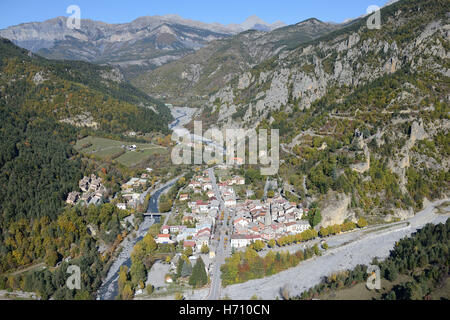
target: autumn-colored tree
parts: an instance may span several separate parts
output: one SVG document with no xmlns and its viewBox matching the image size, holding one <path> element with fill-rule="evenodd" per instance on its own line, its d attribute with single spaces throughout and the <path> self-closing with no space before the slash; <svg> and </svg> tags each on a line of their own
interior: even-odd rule
<svg viewBox="0 0 450 320">
<path fill-rule="evenodd" d="M 367 226 L 368 224 L 365 218 L 362 217 L 358 220 L 357 225 L 359 228 L 363 228 Z"/>
<path fill-rule="evenodd" d="M 193 254 L 193 249 L 191 247 L 187 247 L 184 251 L 184 254 L 188 257 L 192 256 Z"/>
<path fill-rule="evenodd" d="M 121 266 L 120 268 L 118 281 L 119 291 L 122 291 L 125 285 L 128 280 L 128 267 L 126 266 Z"/>
<path fill-rule="evenodd" d="M 208 246 L 205 244 L 203 244 L 201 249 L 201 253 L 204 254 L 208 254 L 210 250 Z"/>
<path fill-rule="evenodd" d="M 253 249 L 257 251 L 260 251 L 264 249 L 265 248 L 265 244 L 264 242 L 260 240 L 256 240 L 252 245 Z"/>
<path fill-rule="evenodd" d="M 274 248 L 276 245 L 276 241 L 274 239 L 270 239 L 272 240 L 269 240 L 268 245 L 270 248 Z"/>
<path fill-rule="evenodd" d="M 45 261 L 48 267 L 54 267 L 56 264 L 58 260 L 58 255 L 56 251 L 52 248 L 51 248 L 49 249 L 48 249 L 46 254 Z"/>
<path fill-rule="evenodd" d="M 175 300 L 184 300 L 184 297 L 182 293 L 177 292 L 175 295 Z"/>
<path fill-rule="evenodd" d="M 122 291 L 121 296 L 123 300 L 130 300 L 132 299 L 134 294 L 131 283 L 127 282 L 129 283 L 126 283 L 123 290 Z"/>
</svg>

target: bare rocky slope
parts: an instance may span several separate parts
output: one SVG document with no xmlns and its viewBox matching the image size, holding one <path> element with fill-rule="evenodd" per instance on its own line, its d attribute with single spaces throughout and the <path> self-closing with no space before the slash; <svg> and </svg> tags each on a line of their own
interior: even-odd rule
<svg viewBox="0 0 450 320">
<path fill-rule="evenodd" d="M 150 94 L 171 101 L 178 99 L 193 104 L 197 101 L 202 101 L 212 93 L 217 91 L 230 83 L 237 76 L 285 50 L 291 49 L 342 27 L 341 25 L 325 23 L 315 19 L 309 19 L 297 24 L 277 29 L 271 32 L 252 30 L 244 32 L 232 37 L 214 41 L 207 46 L 181 59 L 142 74 L 133 80 L 134 84 Z M 245 85 L 250 79 L 243 78 L 240 85 Z"/>
</svg>

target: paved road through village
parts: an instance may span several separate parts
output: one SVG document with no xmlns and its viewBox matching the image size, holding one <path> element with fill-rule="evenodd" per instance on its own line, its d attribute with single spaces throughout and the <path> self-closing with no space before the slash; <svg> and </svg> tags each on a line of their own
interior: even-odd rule
<svg viewBox="0 0 450 320">
<path fill-rule="evenodd" d="M 217 184 L 213 168 L 210 168 L 208 171 L 216 198 L 219 200 L 220 204 L 219 211 L 219 215 L 224 210 L 224 220 L 217 222 L 218 226 L 216 230 L 216 238 L 218 242 L 216 249 L 216 256 L 212 266 L 211 283 L 210 291 L 206 299 L 211 300 L 217 300 L 220 298 L 221 290 L 221 274 L 220 267 L 225 263 L 225 259 L 230 255 L 230 240 L 226 234 L 226 231 L 229 230 L 228 220 L 230 213 L 232 209 L 226 207 Z"/>
</svg>

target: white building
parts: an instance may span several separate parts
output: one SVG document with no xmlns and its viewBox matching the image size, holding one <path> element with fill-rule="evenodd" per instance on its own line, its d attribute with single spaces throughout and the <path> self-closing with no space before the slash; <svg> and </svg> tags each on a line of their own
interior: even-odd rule
<svg viewBox="0 0 450 320">
<path fill-rule="evenodd" d="M 231 247 L 234 248 L 240 248 L 245 247 L 249 245 L 253 242 L 258 240 L 262 240 L 261 236 L 257 235 L 242 235 L 236 234 L 231 237 Z"/>
</svg>

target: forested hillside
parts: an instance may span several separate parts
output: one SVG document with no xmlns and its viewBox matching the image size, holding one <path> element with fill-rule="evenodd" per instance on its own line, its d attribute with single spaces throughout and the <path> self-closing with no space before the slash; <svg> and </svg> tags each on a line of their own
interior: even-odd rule
<svg viewBox="0 0 450 320">
<path fill-rule="evenodd" d="M 84 251 L 90 258 L 87 268 L 99 258 L 93 237 L 86 231 L 89 222 L 101 232 L 100 237 L 107 244 L 113 243 L 122 231 L 118 218 L 119 213 L 113 209 L 94 213 L 83 210 L 63 211 L 68 192 L 78 189 L 78 182 L 87 172 L 82 157 L 73 147 L 81 127 L 88 126 L 93 133 L 97 130 L 108 133 L 121 134 L 131 130 L 144 133 L 157 132 L 168 133 L 168 122 L 173 119 L 168 108 L 125 82 L 117 71 L 108 67 L 96 66 L 82 62 L 55 62 L 33 55 L 17 47 L 7 40 L 0 39 L 0 240 L 0 274 L 41 261 L 52 267 L 65 256 L 77 257 Z M 100 274 L 94 272 L 94 276 L 99 281 Z M 86 291 L 92 292 L 95 285 Z M 45 297 L 52 290 L 46 290 Z M 92 279 L 87 281 L 89 287 Z"/>
<path fill-rule="evenodd" d="M 172 119 L 170 112 L 166 106 L 137 89 L 127 83 L 119 71 L 110 67 L 98 66 L 83 62 L 73 61 L 52 61 L 34 55 L 13 45 L 9 40 L 0 39 L 0 86 L 1 104 L 22 108 L 35 111 L 39 116 L 43 115 L 82 126 L 92 127 L 104 131 L 116 133 L 121 133 L 131 130 L 145 133 L 155 131 L 168 132 L 168 124 Z"/>
</svg>

